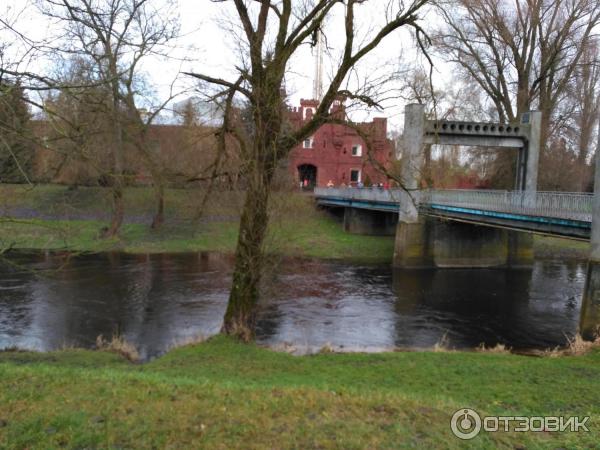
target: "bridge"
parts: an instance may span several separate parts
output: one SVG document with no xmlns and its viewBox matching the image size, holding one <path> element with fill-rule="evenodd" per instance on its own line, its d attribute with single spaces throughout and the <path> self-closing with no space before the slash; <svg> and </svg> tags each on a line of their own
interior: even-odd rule
<svg viewBox="0 0 600 450">
<path fill-rule="evenodd" d="M 354 188 L 316 188 L 315 193 L 316 202 L 322 206 L 344 211 L 344 228 L 347 232 L 395 235 L 393 266 L 404 269 L 418 269 L 476 267 L 528 268 L 533 264 L 533 234 L 538 233 L 590 241 L 590 253 L 580 321 L 580 332 L 585 339 L 593 338 L 600 329 L 600 158 L 596 159 L 595 194 L 552 192 L 537 192 L 537 183 L 541 130 L 541 113 L 537 111 L 525 112 L 518 123 L 505 124 L 426 119 L 423 105 L 412 104 L 405 107 L 405 113 L 400 180 L 404 189 Z M 483 190 L 420 190 L 425 146 L 435 144 L 478 146 L 517 151 L 514 191 Z"/>
<path fill-rule="evenodd" d="M 333 207 L 345 207 L 384 212 L 399 213 L 401 199 L 417 204 L 420 215 L 495 227 L 585 240 L 589 240 L 591 231 L 593 195 L 585 193 L 543 192 L 527 193 L 520 191 L 476 190 L 424 190 L 407 193 L 400 189 L 362 188 L 316 188 L 314 194 L 319 205 Z"/>
</svg>

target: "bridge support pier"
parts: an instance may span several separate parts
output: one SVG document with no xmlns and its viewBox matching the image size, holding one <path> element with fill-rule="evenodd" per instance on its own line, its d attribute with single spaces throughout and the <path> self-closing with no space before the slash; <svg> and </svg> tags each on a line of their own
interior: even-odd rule
<svg viewBox="0 0 600 450">
<path fill-rule="evenodd" d="M 507 238 L 507 257 L 506 266 L 513 268 L 528 268 L 532 267 L 534 261 L 533 238 L 533 234 L 524 232 L 510 230 L 506 230 Z"/>
<path fill-rule="evenodd" d="M 397 228 L 393 266 L 401 268 L 476 268 L 495 267 L 530 268 L 533 263 L 532 235 L 525 233 L 460 222 L 441 220 L 429 217 L 421 217 L 417 223 L 399 222 Z"/>
<path fill-rule="evenodd" d="M 437 124 L 433 124 L 426 141 L 426 124 L 423 104 L 409 104 L 405 108 L 401 178 L 405 190 L 401 195 L 393 264 L 397 267 L 408 268 L 448 267 L 530 267 L 533 262 L 533 240 L 530 234 L 455 221 L 451 222 L 424 217 L 418 209 L 420 178 L 423 162 L 423 146 L 427 143 L 436 143 L 440 133 L 456 133 L 463 130 L 464 124 Z M 536 192 L 541 112 L 529 112 L 523 118 L 520 128 L 528 128 L 525 142 L 520 138 L 518 190 L 524 190 L 534 201 Z M 489 139 L 499 139 L 496 144 L 513 145 L 513 140 L 506 138 L 506 132 L 515 133 L 519 128 L 504 127 L 499 125 L 497 134 L 494 126 L 490 126 L 490 136 L 471 134 L 469 130 L 477 130 L 480 125 L 487 130 L 488 124 L 467 125 L 464 140 L 469 145 L 493 145 Z M 445 138 L 452 139 L 452 135 Z"/>
<path fill-rule="evenodd" d="M 397 214 L 380 211 L 372 211 L 349 207 L 344 210 L 344 231 L 354 234 L 386 236 L 393 236 L 396 230 Z"/>
<path fill-rule="evenodd" d="M 600 261 L 589 260 L 588 265 L 587 276 L 585 286 L 581 310 L 579 331 L 582 337 L 587 340 L 593 340 L 597 337 L 600 330 Z"/>
<path fill-rule="evenodd" d="M 588 340 L 592 340 L 596 338 L 600 329 L 600 158 L 596 158 L 596 162 L 594 184 L 594 192 L 592 212 L 592 226 L 590 238 L 590 253 L 588 263 L 587 275 L 582 302 L 581 310 L 579 331 L 583 338 Z"/>
<path fill-rule="evenodd" d="M 422 218 L 415 222 L 408 222 L 398 221 L 396 230 L 395 245 L 393 260 L 393 264 L 395 267 L 411 269 L 435 268 L 432 251 L 433 246 L 432 243 L 431 222 L 425 218 Z"/>
<path fill-rule="evenodd" d="M 508 256 L 507 235 L 505 230 L 459 222 L 455 222 L 430 219 L 433 223 L 433 227 L 435 236 L 433 253 L 435 266 L 447 268 L 473 268 L 498 267 L 506 265 Z"/>
<path fill-rule="evenodd" d="M 405 108 L 401 178 L 405 190 L 401 192 L 400 207 L 396 231 L 395 246 L 393 261 L 393 266 L 405 268 L 427 268 L 433 266 L 430 222 L 425 218 L 419 216 L 418 207 L 418 197 L 412 194 L 417 193 L 423 164 L 423 153 L 425 122 L 424 105 L 418 104 L 408 104 Z"/>
</svg>

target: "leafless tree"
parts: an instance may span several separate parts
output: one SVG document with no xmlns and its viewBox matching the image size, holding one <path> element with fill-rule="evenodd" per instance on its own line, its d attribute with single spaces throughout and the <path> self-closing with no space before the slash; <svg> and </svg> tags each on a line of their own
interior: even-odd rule
<svg viewBox="0 0 600 450">
<path fill-rule="evenodd" d="M 600 56 L 597 40 L 588 44 L 582 56 L 581 62 L 577 68 L 571 81 L 561 101 L 557 107 L 556 118 L 554 122 L 553 142 L 564 140 L 566 149 L 574 155 L 573 161 L 574 165 L 572 178 L 569 182 L 568 189 L 585 191 L 591 187 L 592 177 L 593 172 L 590 157 L 593 153 L 600 132 L 598 120 L 600 113 Z"/>
<path fill-rule="evenodd" d="M 600 23 L 600 4 L 595 0 L 438 0 L 438 10 L 445 24 L 433 37 L 439 55 L 448 61 L 454 63 L 464 77 L 480 86 L 494 106 L 498 119 L 502 122 L 517 121 L 523 112 L 535 108 L 543 113 L 542 134 L 542 148 L 546 144 L 551 133 L 557 105 L 563 97 L 580 65 L 586 49 L 593 36 L 594 27 Z M 504 165 L 512 166 L 512 161 L 503 157 Z M 507 180 L 510 170 L 503 167 Z"/>
<path fill-rule="evenodd" d="M 39 0 L 38 5 L 45 16 L 60 23 L 63 37 L 59 40 L 61 53 L 81 57 L 91 63 L 92 78 L 99 83 L 107 86 L 106 114 L 110 121 L 111 136 L 109 142 L 112 165 L 110 175 L 113 204 L 112 221 L 103 234 L 107 237 L 113 236 L 119 231 L 124 215 L 124 202 L 123 198 L 125 145 L 129 142 L 135 145 L 152 175 L 156 189 L 157 205 L 153 226 L 162 224 L 164 212 L 164 179 L 147 146 L 146 138 L 148 127 L 170 98 L 160 104 L 147 114 L 140 114 L 139 101 L 143 98 L 141 72 L 141 63 L 148 56 L 164 53 L 167 45 L 177 38 L 179 30 L 177 19 L 173 9 L 175 3 L 168 1 L 157 7 L 147 0 Z"/>
<path fill-rule="evenodd" d="M 358 95 L 344 86 L 344 82 L 354 67 L 386 38 L 402 27 L 410 27 L 422 38 L 418 14 L 428 1 L 416 0 L 408 4 L 390 2 L 379 18 L 383 22 L 378 25 L 371 24 L 371 35 L 361 40 L 357 39 L 357 22 L 367 13 L 366 9 L 377 7 L 376 2 L 351 0 L 345 2 L 334 0 L 292 2 L 292 0 L 263 0 L 255 1 L 233 0 L 225 3 L 232 3 L 235 11 L 235 23 L 241 28 L 239 49 L 242 59 L 236 68 L 238 75 L 236 79 L 230 80 L 199 73 L 191 74 L 197 78 L 218 87 L 221 95 L 228 97 L 230 104 L 234 96 L 244 96 L 250 106 L 251 119 L 249 133 L 252 139 L 239 139 L 246 166 L 247 190 L 241 218 L 232 287 L 223 327 L 224 332 L 245 339 L 252 339 L 263 261 L 263 245 L 268 222 L 268 203 L 273 177 L 279 162 L 286 157 L 292 148 L 332 118 L 331 107 L 341 96 L 372 106 L 377 104 L 375 99 Z M 342 55 L 334 69 L 332 78 L 312 118 L 295 130 L 286 123 L 286 109 L 284 104 L 283 81 L 291 59 L 303 44 L 316 42 L 317 32 L 324 29 L 323 23 L 335 13 L 343 14 L 344 31 L 342 36 L 336 36 L 335 40 L 343 44 Z M 239 137 L 240 131 L 229 118 L 231 111 L 227 111 L 223 126 L 223 133 Z"/>
</svg>

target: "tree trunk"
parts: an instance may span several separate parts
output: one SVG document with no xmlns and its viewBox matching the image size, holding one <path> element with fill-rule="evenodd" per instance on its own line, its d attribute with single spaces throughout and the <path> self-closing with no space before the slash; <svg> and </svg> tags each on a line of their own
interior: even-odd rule
<svg viewBox="0 0 600 450">
<path fill-rule="evenodd" d="M 113 205 L 112 212 L 111 223 L 109 227 L 104 229 L 101 237 L 108 238 L 113 237 L 117 235 L 123 222 L 124 214 L 123 183 L 123 165 L 122 142 L 122 137 L 120 124 L 114 128 L 116 128 L 115 139 L 116 137 L 116 144 L 113 149 L 113 166 L 112 187 L 112 201 Z"/>
<path fill-rule="evenodd" d="M 157 207 L 151 226 L 152 229 L 158 229 L 164 222 L 164 184 L 160 180 L 156 190 L 156 195 Z"/>
<path fill-rule="evenodd" d="M 111 223 L 109 227 L 104 229 L 102 233 L 102 238 L 107 238 L 114 237 L 118 232 L 122 224 L 124 216 L 124 211 L 123 190 L 119 180 L 117 181 L 118 185 L 113 186 L 112 198 L 113 204 Z"/>
<path fill-rule="evenodd" d="M 237 337 L 244 341 L 253 340 L 256 317 L 256 305 L 258 301 L 261 275 L 263 263 L 263 244 L 266 233 L 268 221 L 268 202 L 270 187 L 270 179 L 264 183 L 251 183 L 247 191 L 240 224 L 239 234 L 235 257 L 235 264 L 232 287 L 227 310 L 224 319 L 222 332 Z"/>
<path fill-rule="evenodd" d="M 160 167 L 158 163 L 154 159 L 151 154 L 147 142 L 147 134 L 148 128 L 137 115 L 137 123 L 131 128 L 138 129 L 139 134 L 136 136 L 137 142 L 136 146 L 141 157 L 144 161 L 151 175 L 154 188 L 156 204 L 156 208 L 151 225 L 151 229 L 158 229 L 163 225 L 164 221 L 165 187 L 166 182 Z M 136 109 L 132 100 L 130 105 L 131 111 Z"/>
<path fill-rule="evenodd" d="M 123 179 L 124 163 L 123 127 L 120 115 L 118 96 L 118 81 L 113 80 L 111 84 L 112 92 L 112 103 L 111 118 L 113 122 L 112 165 L 113 175 L 112 173 L 113 207 L 111 222 L 110 226 L 103 230 L 102 237 L 107 238 L 114 237 L 119 231 L 123 221 L 124 215 L 123 189 L 124 183 Z M 111 65 L 112 73 L 117 74 L 116 63 L 112 60 Z"/>
</svg>

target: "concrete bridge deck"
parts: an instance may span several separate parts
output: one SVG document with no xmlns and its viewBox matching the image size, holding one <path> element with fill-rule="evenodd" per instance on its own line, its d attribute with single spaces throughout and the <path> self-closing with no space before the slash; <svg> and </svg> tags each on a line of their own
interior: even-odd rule
<svg viewBox="0 0 600 450">
<path fill-rule="evenodd" d="M 588 240 L 591 232 L 593 195 L 584 193 L 544 192 L 505 191 L 489 190 L 426 190 L 407 192 L 401 189 L 361 188 L 316 188 L 314 194 L 318 204 L 325 206 L 353 208 L 387 212 L 398 212 L 402 202 L 416 202 L 419 207 L 419 212 L 424 215 L 494 227 L 509 228 L 518 230 Z"/>
</svg>

